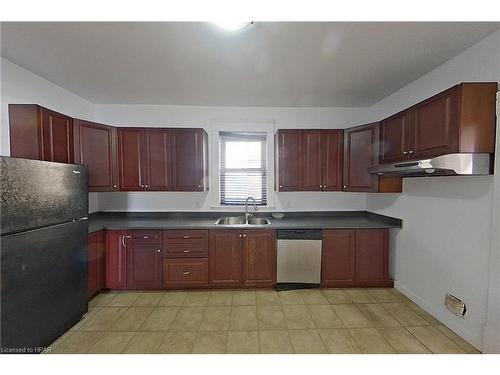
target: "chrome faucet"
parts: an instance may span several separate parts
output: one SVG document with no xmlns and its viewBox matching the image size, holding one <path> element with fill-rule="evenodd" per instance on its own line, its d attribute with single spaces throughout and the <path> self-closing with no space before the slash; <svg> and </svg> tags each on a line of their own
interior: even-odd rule
<svg viewBox="0 0 500 375">
<path fill-rule="evenodd" d="M 252 197 L 248 197 L 245 202 L 245 220 L 248 224 L 249 217 L 250 219 L 253 215 L 253 214 L 248 212 L 248 203 L 250 199 L 253 201 L 254 208 L 254 212 L 258 211 L 258 207 L 257 207 L 255 199 Z"/>
</svg>

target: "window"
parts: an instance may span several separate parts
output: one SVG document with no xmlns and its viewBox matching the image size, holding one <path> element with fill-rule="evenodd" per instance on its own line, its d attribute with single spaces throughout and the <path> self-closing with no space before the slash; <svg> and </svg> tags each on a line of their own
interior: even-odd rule
<svg viewBox="0 0 500 375">
<path fill-rule="evenodd" d="M 220 205 L 244 205 L 246 200 L 249 196 L 253 197 L 258 205 L 267 205 L 266 133 L 226 132 L 219 132 L 220 188 Z"/>
</svg>

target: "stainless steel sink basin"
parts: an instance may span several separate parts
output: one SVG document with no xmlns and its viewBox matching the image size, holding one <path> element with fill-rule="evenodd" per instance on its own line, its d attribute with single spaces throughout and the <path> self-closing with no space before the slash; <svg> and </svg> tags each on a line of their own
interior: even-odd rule
<svg viewBox="0 0 500 375">
<path fill-rule="evenodd" d="M 251 225 L 269 225 L 270 223 L 270 221 L 266 218 L 256 217 L 248 219 L 248 224 Z"/>
<path fill-rule="evenodd" d="M 262 218 L 258 217 L 251 218 L 247 221 L 246 221 L 244 216 L 237 216 L 233 217 L 222 217 L 217 220 L 215 224 L 218 225 L 224 225 L 228 226 L 235 225 L 233 226 L 242 225 L 257 226 L 270 225 L 270 221 L 266 218 Z"/>
<path fill-rule="evenodd" d="M 217 220 L 215 224 L 218 225 L 242 225 L 246 224 L 246 221 L 244 216 L 237 216 L 235 217 L 222 217 Z"/>
</svg>

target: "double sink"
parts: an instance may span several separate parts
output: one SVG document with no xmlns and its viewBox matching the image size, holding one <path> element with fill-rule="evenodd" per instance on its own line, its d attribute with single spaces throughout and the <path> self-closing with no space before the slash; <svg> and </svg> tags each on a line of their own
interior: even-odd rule
<svg viewBox="0 0 500 375">
<path fill-rule="evenodd" d="M 221 217 L 216 221 L 215 225 L 234 226 L 262 226 L 271 225 L 270 221 L 266 218 L 258 217 L 251 217 L 247 219 L 243 216 L 235 216 L 233 217 Z"/>
</svg>

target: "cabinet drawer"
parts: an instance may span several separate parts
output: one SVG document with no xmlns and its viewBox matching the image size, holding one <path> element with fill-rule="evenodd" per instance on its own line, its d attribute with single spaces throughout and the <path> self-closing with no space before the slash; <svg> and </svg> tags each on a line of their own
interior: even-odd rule
<svg viewBox="0 0 500 375">
<path fill-rule="evenodd" d="M 208 243 L 168 243 L 163 245 L 163 250 L 164 258 L 187 258 L 194 257 L 201 258 L 208 257 Z"/>
<path fill-rule="evenodd" d="M 129 240 L 138 241 L 161 243 L 162 241 L 162 235 L 161 230 L 130 230 L 128 231 L 127 232 L 127 237 Z"/>
<path fill-rule="evenodd" d="M 163 233 L 163 239 L 165 243 L 193 243 L 208 242 L 208 230 L 165 230 Z"/>
<path fill-rule="evenodd" d="M 163 260 L 163 287 L 169 287 L 196 286 L 201 286 L 208 285 L 208 262 L 207 258 L 199 258 L 195 259 L 167 259 Z"/>
</svg>

